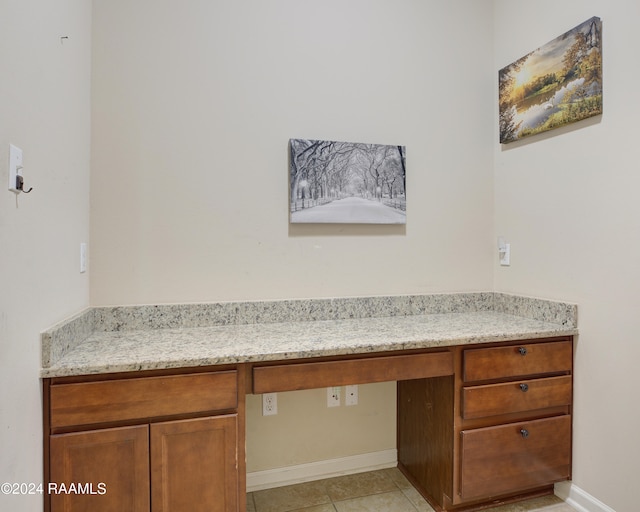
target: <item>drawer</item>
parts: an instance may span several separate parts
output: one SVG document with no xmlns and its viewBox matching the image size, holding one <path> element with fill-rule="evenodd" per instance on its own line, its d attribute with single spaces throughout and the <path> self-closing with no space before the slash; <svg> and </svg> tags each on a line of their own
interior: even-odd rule
<svg viewBox="0 0 640 512">
<path fill-rule="evenodd" d="M 453 355 L 449 351 L 406 355 L 349 359 L 333 361 L 296 363 L 257 367 L 253 367 L 253 393 L 261 393 L 287 391 L 356 384 L 405 380 L 453 375 Z"/>
<path fill-rule="evenodd" d="M 52 428 L 136 420 L 146 420 L 152 418 L 233 409 L 237 408 L 238 399 L 237 384 L 237 370 L 228 371 L 156 377 L 149 377 L 66 384 L 55 384 L 50 386 L 50 419 Z"/>
<path fill-rule="evenodd" d="M 504 495 L 541 487 L 570 478 L 571 440 L 571 415 L 562 416 L 485 428 L 461 431 L 461 479 L 460 492 L 463 499 L 471 499 Z"/>
<path fill-rule="evenodd" d="M 503 347 L 482 348 L 465 350 L 463 354 L 463 378 L 465 382 L 510 378 L 550 373 L 570 372 L 572 367 L 572 344 L 571 340 L 557 342 L 533 343 Z"/>
<path fill-rule="evenodd" d="M 504 383 L 466 387 L 462 391 L 462 418 L 469 419 L 535 410 L 559 406 L 570 405 L 572 400 L 572 379 L 570 375 L 556 377 L 535 379 Z"/>
</svg>

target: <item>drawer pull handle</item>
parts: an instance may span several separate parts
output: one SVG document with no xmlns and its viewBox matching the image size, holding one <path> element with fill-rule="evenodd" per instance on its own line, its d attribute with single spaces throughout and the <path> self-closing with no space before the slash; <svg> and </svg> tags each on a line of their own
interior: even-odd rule
<svg viewBox="0 0 640 512">
<path fill-rule="evenodd" d="M 525 383 L 520 383 L 519 386 L 522 392 L 527 392 L 529 388 L 529 386 Z"/>
<path fill-rule="evenodd" d="M 518 350 L 519 354 L 523 356 L 525 356 L 527 353 L 527 348 L 525 347 L 519 347 Z"/>
<path fill-rule="evenodd" d="M 528 430 L 524 429 L 521 429 L 520 432 L 521 436 L 526 439 L 529 435 L 529 434 Z"/>
</svg>

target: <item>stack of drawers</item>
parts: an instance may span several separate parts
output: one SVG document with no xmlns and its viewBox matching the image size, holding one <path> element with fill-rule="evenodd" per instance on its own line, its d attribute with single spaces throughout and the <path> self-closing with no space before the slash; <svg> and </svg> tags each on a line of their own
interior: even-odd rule
<svg viewBox="0 0 640 512">
<path fill-rule="evenodd" d="M 570 478 L 571 456 L 572 340 L 565 341 L 533 342 L 520 345 L 465 349 L 462 355 L 462 380 L 460 394 L 460 477 L 458 490 L 462 502 L 474 501 L 513 493 L 524 492 Z"/>
</svg>

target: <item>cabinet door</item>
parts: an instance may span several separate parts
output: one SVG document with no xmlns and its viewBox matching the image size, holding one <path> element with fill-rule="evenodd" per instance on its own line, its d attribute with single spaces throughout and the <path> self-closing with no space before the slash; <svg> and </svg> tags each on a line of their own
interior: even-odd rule
<svg viewBox="0 0 640 512">
<path fill-rule="evenodd" d="M 50 480 L 55 489 L 51 494 L 51 512 L 149 512 L 149 434 L 147 425 L 136 426 L 50 436 Z"/>
<path fill-rule="evenodd" d="M 237 452 L 238 425 L 237 414 L 229 415 L 159 423 L 150 425 L 151 445 L 151 468 L 152 508 L 153 512 L 238 512 L 238 475 Z"/>
</svg>

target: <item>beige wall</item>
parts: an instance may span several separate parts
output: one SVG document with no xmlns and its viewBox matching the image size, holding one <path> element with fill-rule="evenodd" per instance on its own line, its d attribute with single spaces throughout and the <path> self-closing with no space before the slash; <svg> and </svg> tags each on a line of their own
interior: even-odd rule
<svg viewBox="0 0 640 512">
<path fill-rule="evenodd" d="M 491 11 L 479 2 L 371 1 L 340 2 L 261 1 L 171 2 L 117 0 L 94 3 L 92 179 L 91 190 L 92 262 L 91 295 L 93 305 L 373 295 L 486 290 L 492 287 L 492 104 Z M 406 226 L 288 226 L 288 139 L 294 137 L 407 145 L 408 212 Z M 380 403 L 329 412 L 321 393 L 311 391 L 282 397 L 278 417 L 261 418 L 259 399 L 249 398 L 248 469 L 254 471 L 395 448 L 394 421 L 371 422 L 372 415 L 395 417 L 394 383 L 376 387 Z M 316 419 L 303 429 L 292 419 L 298 415 Z M 300 413 L 316 403 L 313 415 Z"/>
<path fill-rule="evenodd" d="M 368 1 L 311 3 L 294 0 L 262 1 L 170 2 L 117 0 L 94 3 L 92 182 L 92 301 L 94 305 L 394 294 L 486 289 L 491 287 L 492 237 L 491 129 L 492 98 L 491 15 L 485 4 L 469 1 Z M 406 229 L 398 226 L 288 226 L 288 139 L 293 137 L 407 145 L 409 203 Z"/>
<path fill-rule="evenodd" d="M 512 266 L 507 268 L 495 267 L 495 289 L 501 291 L 568 300 L 579 303 L 579 337 L 575 360 L 574 483 L 618 512 L 636 510 L 640 452 L 637 431 L 640 424 L 640 411 L 635 394 L 636 363 L 640 358 L 638 323 L 640 280 L 640 203 L 638 196 L 640 184 L 637 118 L 640 110 L 636 84 L 640 74 L 636 65 L 638 45 L 637 21 L 640 16 L 640 5 L 636 0 L 556 2 L 549 0 L 538 1 L 533 9 L 530 2 L 503 0 L 495 1 L 495 70 L 500 68 L 594 15 L 603 18 L 604 115 L 599 119 L 501 148 L 495 142 L 495 232 L 512 243 Z"/>
<path fill-rule="evenodd" d="M 83 0 L 61 0 L 54 2 L 39 0 L 2 1 L 0 11 L 0 61 L 3 65 L 0 83 L 0 482 L 42 483 L 42 406 L 39 379 L 40 357 L 40 331 L 89 305 L 89 274 L 79 274 L 79 248 L 81 242 L 89 242 L 90 85 L 91 4 Z M 24 175 L 27 186 L 33 186 L 33 192 L 17 197 L 8 190 L 8 152 L 10 142 L 24 150 Z M 29 496 L 0 496 L 0 509 L 18 512 L 42 510 L 42 497 L 38 494 Z M 62 44 L 60 36 L 70 37 Z"/>
<path fill-rule="evenodd" d="M 326 389 L 278 393 L 278 414 L 274 416 L 261 416 L 261 395 L 247 395 L 247 457 L 248 473 L 315 462 L 396 449 L 396 383 L 380 383 L 358 386 L 358 406 L 345 406 L 345 388 L 341 387 L 341 406 L 328 409 Z"/>
<path fill-rule="evenodd" d="M 89 240 L 89 150 L 91 141 L 91 301 L 93 305 L 412 293 L 488 289 L 578 302 L 581 334 L 577 347 L 574 440 L 574 482 L 618 511 L 635 509 L 634 479 L 640 454 L 635 435 L 640 419 L 631 378 L 640 350 L 635 338 L 640 261 L 636 115 L 640 107 L 635 89 L 638 5 L 634 0 L 565 2 L 479 1 L 325 2 L 321 9 L 309 2 L 154 2 L 150 0 L 94 2 L 93 26 L 89 1 L 3 0 L 0 21 L 0 56 L 6 70 L 0 83 L 0 384 L 0 481 L 39 481 L 41 477 L 41 399 L 38 385 L 39 331 L 88 305 L 88 274 L 78 274 L 78 245 Z M 287 140 L 291 136 L 407 145 L 409 206 L 407 228 L 287 225 Z M 605 114 L 599 119 L 504 148 L 496 143 L 496 70 L 594 14 L 604 21 Z M 322 450 L 295 458 L 282 454 L 283 443 L 261 450 L 260 426 L 270 427 L 311 406 L 319 425 L 337 412 L 323 409 L 318 391 L 283 396 L 277 421 L 262 426 L 256 397 L 250 397 L 249 462 L 255 470 L 310 461 L 322 456 Z M 354 440 L 371 428 L 361 409 L 341 408 L 333 456 L 388 449 L 394 427 L 382 427 L 354 451 Z M 25 175 L 35 192 L 17 199 L 5 189 L 9 141 L 25 149 Z M 495 244 L 498 234 L 512 243 L 512 267 L 498 267 Z M 40 499 L 2 497 L 2 508 L 40 511 Z M 282 438 L 299 438 L 300 447 L 327 433 L 308 428 L 306 440 L 295 428 L 282 429 Z M 386 418 L 393 405 L 391 384 L 374 392 L 386 397 L 374 413 Z M 89 102 L 93 117 L 89 141 Z"/>
</svg>

